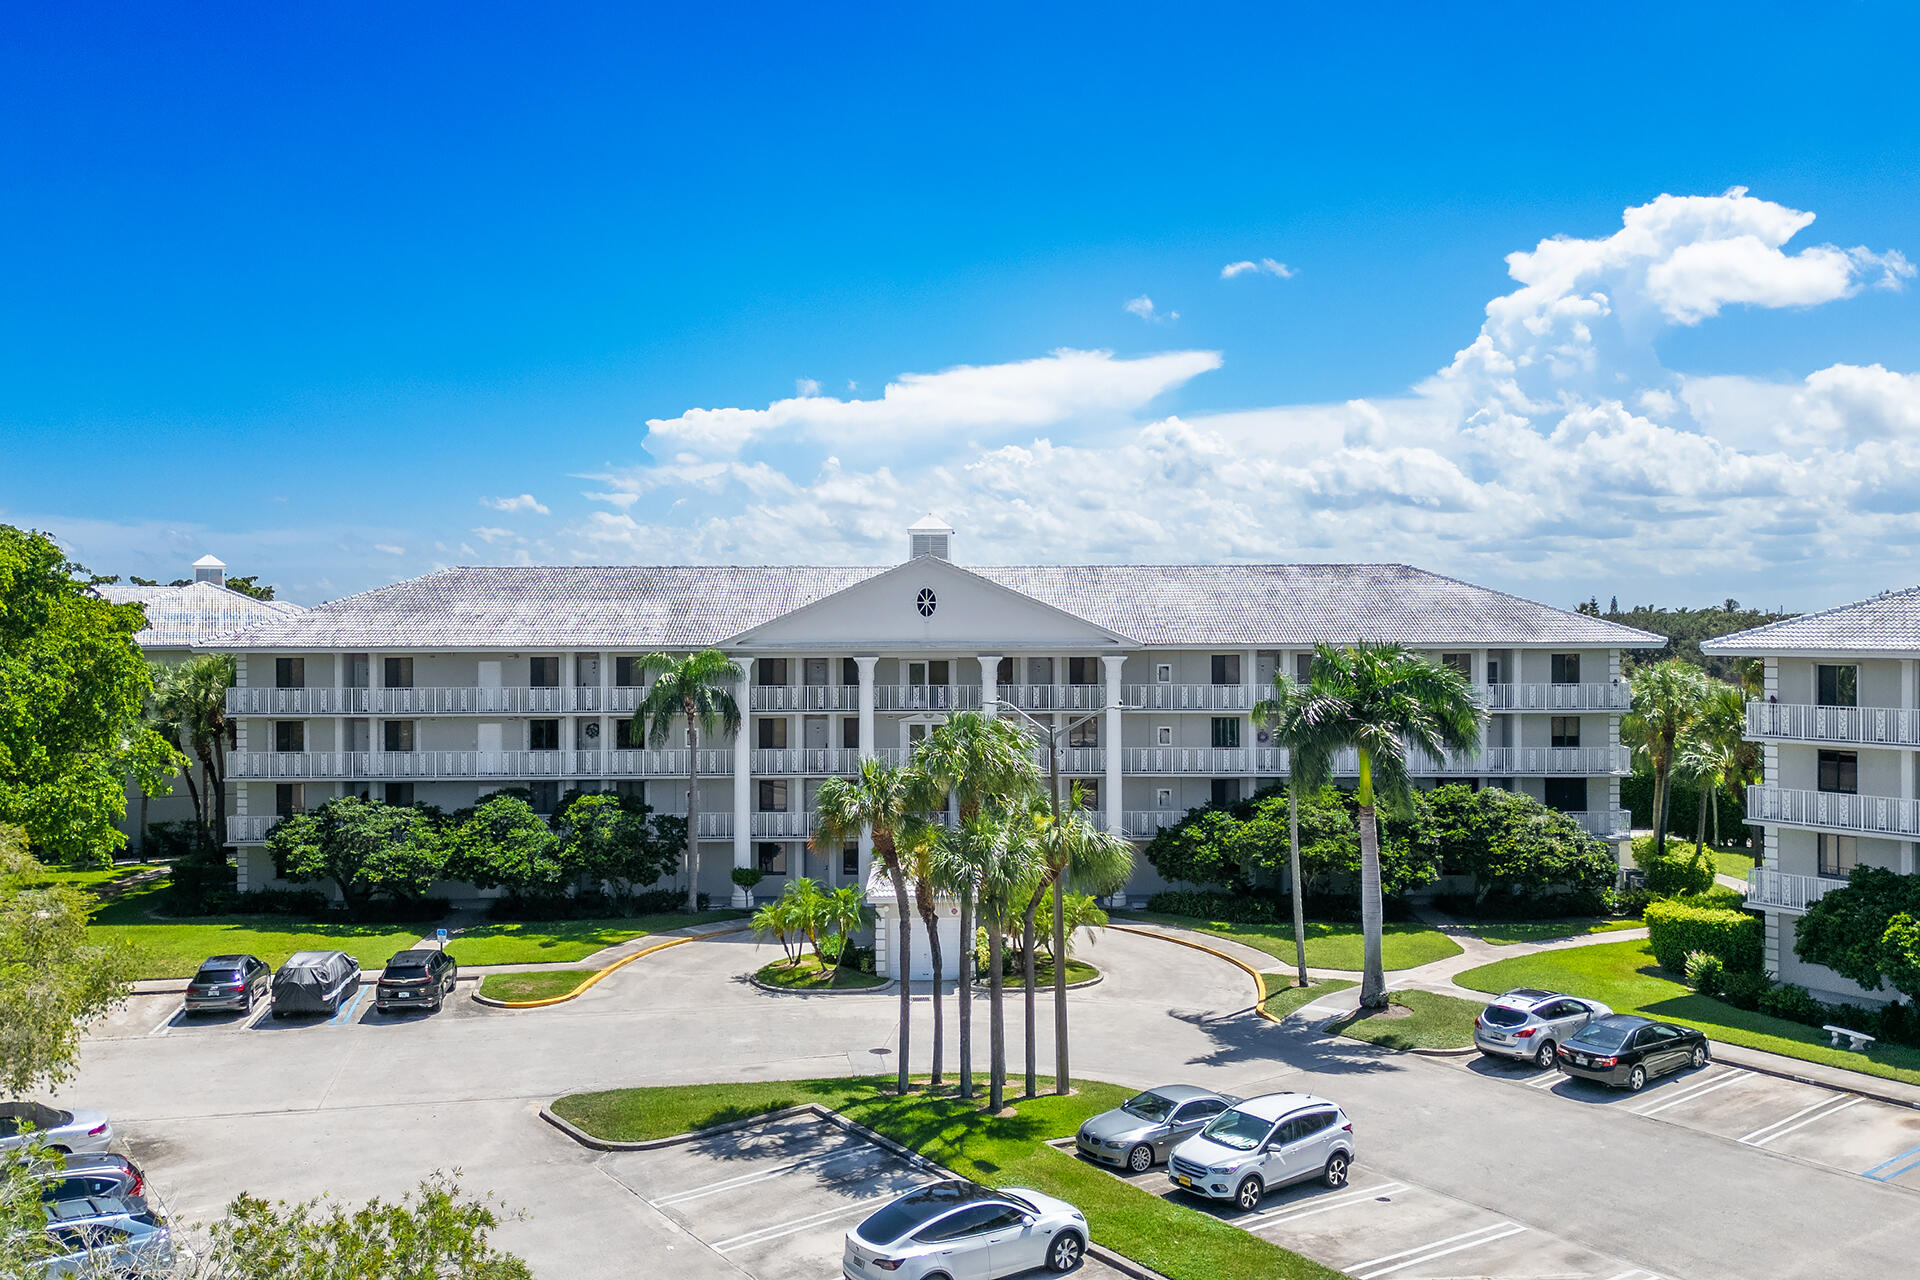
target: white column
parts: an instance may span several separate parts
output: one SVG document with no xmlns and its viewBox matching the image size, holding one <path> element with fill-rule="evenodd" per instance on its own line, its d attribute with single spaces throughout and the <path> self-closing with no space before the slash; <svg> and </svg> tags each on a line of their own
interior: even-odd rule
<svg viewBox="0 0 1920 1280">
<path fill-rule="evenodd" d="M 1242 741 L 1249 767 L 1244 777 L 1244 795 L 1249 796 L 1259 789 L 1258 772 L 1254 765 L 1255 732 L 1250 712 L 1252 706 L 1258 699 L 1257 686 L 1257 650 L 1247 650 L 1242 653 L 1242 677 L 1243 699 L 1249 710 L 1242 713 Z"/>
<path fill-rule="evenodd" d="M 560 690 L 562 714 L 560 720 L 561 778 L 569 778 L 574 772 L 573 763 L 578 741 L 578 721 L 576 716 L 564 713 L 573 708 L 578 687 L 577 655 L 576 651 L 562 651 L 561 686 Z"/>
<path fill-rule="evenodd" d="M 859 754 L 862 760 L 873 758 L 876 752 L 875 703 L 874 677 L 878 659 L 877 655 L 855 656 L 858 675 Z M 858 844 L 857 881 L 863 891 L 868 881 L 873 851 L 871 831 L 863 827 Z"/>
<path fill-rule="evenodd" d="M 613 747 L 613 732 L 610 699 L 612 654 L 601 652 L 598 657 L 600 724 L 600 733 L 598 741 L 598 773 L 603 784 L 609 775 L 610 753 Z"/>
<path fill-rule="evenodd" d="M 1122 706 L 1124 695 L 1122 675 L 1125 658 L 1122 654 L 1106 654 L 1101 656 L 1106 697 L 1103 739 L 1105 750 L 1105 764 L 1103 784 L 1107 831 L 1124 835 L 1124 810 L 1122 740 Z"/>
<path fill-rule="evenodd" d="M 976 659 L 980 667 L 982 692 L 982 711 L 989 716 L 996 716 L 998 711 L 997 702 L 997 668 L 1001 659 L 1001 655 L 979 655 Z"/>
<path fill-rule="evenodd" d="M 1904 750 L 1895 752 L 1900 778 L 1900 795 L 1903 800 L 1912 800 L 1915 796 L 1915 753 Z M 1913 706 L 1916 689 L 1916 661 L 1904 659 L 1901 663 L 1901 686 L 1900 701 L 1903 709 Z M 1909 875 L 1914 874 L 1916 867 L 1916 843 L 1910 841 L 1900 844 L 1900 873 Z"/>
<path fill-rule="evenodd" d="M 370 762 L 378 760 L 384 749 L 384 726 L 382 722 L 378 694 L 385 689 L 383 656 L 378 653 L 369 653 L 369 681 L 370 699 L 368 735 L 368 753 Z M 349 781 L 342 781 L 342 794 L 357 793 L 352 790 L 356 785 L 365 787 L 369 798 L 374 798 L 372 781 L 361 780 L 357 783 Z M 369 768 L 369 774 L 379 774 L 379 769 Z"/>
<path fill-rule="evenodd" d="M 1471 679 L 1482 707 L 1486 707 L 1489 694 L 1489 686 L 1487 678 L 1487 649 L 1482 648 L 1471 651 Z M 1488 735 L 1492 722 L 1490 713 L 1480 726 L 1480 749 L 1478 754 L 1483 757 L 1488 743 Z M 1484 787 L 1485 775 L 1478 775 L 1479 784 Z"/>
<path fill-rule="evenodd" d="M 752 867 L 751 810 L 751 791 L 752 785 L 751 756 L 753 720 L 750 710 L 750 689 L 753 663 L 751 658 L 736 659 L 743 672 L 733 694 L 741 711 L 741 725 L 734 742 L 733 823 L 733 861 L 736 868 Z M 732 896 L 736 907 L 751 906 L 751 896 L 737 885 Z"/>
</svg>

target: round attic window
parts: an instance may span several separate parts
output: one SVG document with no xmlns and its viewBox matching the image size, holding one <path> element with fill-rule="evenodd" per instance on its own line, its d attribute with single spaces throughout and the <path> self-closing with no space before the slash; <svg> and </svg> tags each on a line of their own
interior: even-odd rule
<svg viewBox="0 0 1920 1280">
<path fill-rule="evenodd" d="M 922 617 L 931 617 L 937 608 L 937 598 L 932 588 L 921 588 L 918 593 L 916 600 L 916 609 Z"/>
</svg>

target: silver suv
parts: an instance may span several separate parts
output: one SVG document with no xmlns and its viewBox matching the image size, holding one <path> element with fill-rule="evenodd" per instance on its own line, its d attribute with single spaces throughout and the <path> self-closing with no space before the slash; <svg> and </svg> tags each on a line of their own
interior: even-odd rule
<svg viewBox="0 0 1920 1280">
<path fill-rule="evenodd" d="M 1313 1095 L 1289 1092 L 1270 1094 L 1243 1101 L 1216 1117 L 1199 1133 L 1176 1146 L 1169 1161 L 1169 1178 L 1176 1186 L 1209 1198 L 1230 1200 L 1242 1210 L 1255 1209 L 1266 1191 L 1317 1176 L 1334 1189 L 1346 1185 L 1355 1150 L 1352 1124 L 1336 1104 Z"/>
<path fill-rule="evenodd" d="M 1597 1018 L 1610 1015 L 1611 1009 L 1600 1002 L 1537 989 L 1510 990 L 1487 1005 L 1475 1022 L 1474 1043 L 1482 1054 L 1529 1061 L 1544 1070 L 1555 1067 L 1555 1050 Z"/>
</svg>

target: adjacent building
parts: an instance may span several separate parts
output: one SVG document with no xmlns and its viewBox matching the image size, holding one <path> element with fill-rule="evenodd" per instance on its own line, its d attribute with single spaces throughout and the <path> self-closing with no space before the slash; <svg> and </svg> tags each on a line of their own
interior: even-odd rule
<svg viewBox="0 0 1920 1280">
<path fill-rule="evenodd" d="M 1630 693 L 1621 676 L 1622 651 L 1661 644 L 1659 637 L 1398 564 L 977 566 L 954 562 L 951 530 L 931 517 L 908 530 L 907 559 L 892 566 L 457 567 L 255 624 L 201 643 L 237 658 L 229 829 L 244 888 L 268 884 L 273 870 L 260 845 L 279 818 L 345 794 L 458 808 L 499 787 L 522 786 L 547 810 L 570 788 L 636 793 L 662 812 L 686 812 L 688 755 L 679 737 L 659 747 L 636 736 L 631 715 L 644 696 L 642 654 L 720 648 L 743 666 L 741 734 L 697 746 L 703 891 L 724 902 L 735 865 L 766 872 L 763 895 L 802 873 L 828 885 L 868 881 L 867 845 L 811 848 L 813 798 L 824 779 L 850 773 L 864 755 L 899 759 L 951 712 L 978 707 L 1058 730 L 1059 764 L 1099 822 L 1142 841 L 1198 805 L 1241 797 L 1286 778 L 1288 759 L 1249 718 L 1277 672 L 1303 673 L 1318 642 L 1399 641 L 1456 667 L 1474 682 L 1491 714 L 1479 753 L 1415 764 L 1423 781 L 1460 780 L 1529 792 L 1612 842 L 1628 833 L 1618 787 L 1630 764 L 1618 730 Z M 1144 861 L 1131 893 L 1160 887 Z"/>
<path fill-rule="evenodd" d="M 1844 883 L 1855 865 L 1872 865 L 1914 875 L 1920 827 L 1920 588 L 1914 588 L 1778 622 L 1703 643 L 1706 652 L 1763 659 L 1764 695 L 1747 706 L 1747 737 L 1763 747 L 1763 782 L 1747 790 L 1747 821 L 1757 828 L 1764 856 L 1750 875 L 1747 906 L 1765 914 L 1766 964 L 1774 976 L 1831 997 L 1886 1001 L 1890 992 L 1867 992 L 1823 966 L 1806 963 L 1793 953 L 1796 922 L 1821 895 Z"/>
</svg>

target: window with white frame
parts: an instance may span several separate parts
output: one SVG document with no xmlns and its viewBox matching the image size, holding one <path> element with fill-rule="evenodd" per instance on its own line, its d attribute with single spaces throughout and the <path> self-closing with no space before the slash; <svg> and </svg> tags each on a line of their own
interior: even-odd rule
<svg viewBox="0 0 1920 1280">
<path fill-rule="evenodd" d="M 1155 674 L 1156 682 L 1162 684 L 1170 684 L 1173 680 L 1173 665 L 1169 663 L 1158 663 L 1155 667 Z"/>
<path fill-rule="evenodd" d="M 1156 790 L 1156 807 L 1162 809 L 1171 809 L 1173 805 L 1173 792 L 1172 788 L 1163 787 Z"/>
<path fill-rule="evenodd" d="M 1158 725 L 1156 729 L 1156 742 L 1158 746 L 1170 748 L 1173 744 L 1173 727 L 1169 725 Z"/>
</svg>

